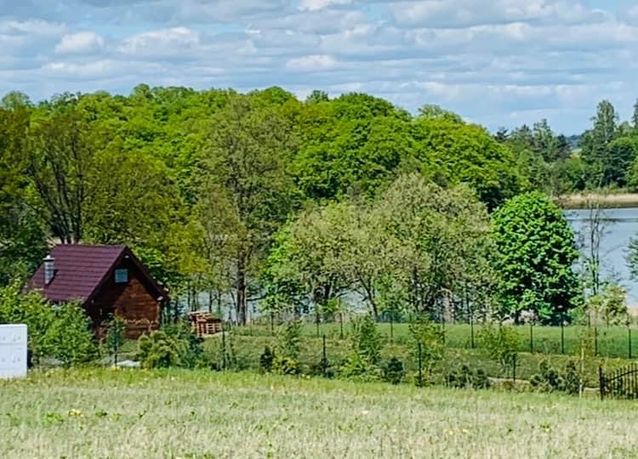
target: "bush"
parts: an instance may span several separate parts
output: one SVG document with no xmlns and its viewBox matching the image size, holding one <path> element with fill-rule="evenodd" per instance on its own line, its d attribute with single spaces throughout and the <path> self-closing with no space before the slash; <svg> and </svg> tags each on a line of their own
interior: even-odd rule
<svg viewBox="0 0 638 459">
<path fill-rule="evenodd" d="M 205 365 L 204 353 L 202 346 L 202 340 L 193 334 L 188 325 L 182 323 L 174 325 L 168 325 L 157 331 L 152 332 L 151 334 L 142 336 L 138 342 L 139 348 L 138 357 L 143 368 L 166 368 L 170 367 L 193 368 L 201 367 Z"/>
<path fill-rule="evenodd" d="M 434 368 L 440 363 L 443 358 L 445 349 L 444 337 L 444 333 L 440 326 L 434 323 L 422 316 L 410 323 L 409 328 L 411 343 L 411 353 L 416 366 L 418 369 L 419 349 L 419 345 L 421 348 L 422 369 L 424 374 L 421 379 L 417 376 L 416 385 L 420 387 L 424 386 L 426 382 L 431 380 Z"/>
<path fill-rule="evenodd" d="M 15 283 L 0 289 L 0 323 L 15 324 L 26 324 L 28 329 L 28 354 L 33 361 L 37 363 L 43 358 L 52 357 L 58 359 L 66 366 L 87 362 L 96 356 L 96 347 L 93 334 L 90 328 L 90 322 L 84 310 L 76 304 L 65 304 L 53 306 L 37 292 L 22 294 L 18 284 Z"/>
<path fill-rule="evenodd" d="M 286 375 L 296 375 L 300 373 L 300 366 L 298 361 L 300 350 L 301 335 L 302 329 L 302 323 L 298 320 L 292 320 L 282 325 L 279 330 L 278 337 L 277 354 L 273 361 L 273 369 L 279 373 Z"/>
<path fill-rule="evenodd" d="M 446 380 L 448 386 L 456 388 L 465 388 L 484 389 L 490 387 L 490 381 L 486 373 L 483 369 L 477 369 L 476 371 L 472 371 L 467 365 L 463 365 L 460 369 L 454 370 L 447 375 Z"/>
<path fill-rule="evenodd" d="M 556 370 L 549 365 L 547 361 L 542 361 L 539 365 L 539 373 L 532 376 L 530 380 L 531 385 L 537 390 L 544 392 L 564 391 L 564 380 L 557 370 Z"/>
<path fill-rule="evenodd" d="M 564 391 L 571 395 L 576 395 L 580 393 L 582 384 L 582 378 L 581 374 L 578 370 L 575 361 L 569 361 L 566 366 L 565 371 L 564 378 Z"/>
<path fill-rule="evenodd" d="M 143 368 L 166 368 L 178 366 L 180 362 L 179 357 L 178 346 L 174 339 L 161 330 L 143 336 L 139 339 L 138 344 L 139 348 L 138 357 Z"/>
<path fill-rule="evenodd" d="M 396 357 L 392 357 L 386 364 L 384 367 L 384 380 L 393 384 L 397 384 L 401 383 L 405 376 L 405 368 L 403 362 Z"/>
<path fill-rule="evenodd" d="M 46 347 L 48 348 L 50 356 L 60 360 L 65 367 L 69 367 L 77 364 L 86 363 L 95 358 L 97 354 L 97 348 L 93 333 L 90 327 L 90 321 L 85 311 L 78 305 L 73 303 L 69 303 L 55 307 L 53 320 L 48 329 L 46 335 Z"/>
<path fill-rule="evenodd" d="M 369 381 L 379 380 L 382 376 L 382 372 L 379 366 L 381 359 L 381 353 L 384 343 L 382 338 L 378 331 L 374 320 L 369 314 L 353 321 L 351 341 L 352 352 L 345 364 L 341 369 L 340 373 L 343 377 Z"/>
<path fill-rule="evenodd" d="M 487 350 L 489 356 L 501 365 L 502 369 L 506 369 L 510 367 L 514 364 L 516 357 L 516 352 L 519 342 L 519 337 L 514 329 L 500 325 L 496 326 L 490 324 L 478 332 L 478 336 L 483 348 Z"/>
<path fill-rule="evenodd" d="M 107 350 L 113 359 L 113 363 L 117 364 L 120 350 L 125 341 L 125 332 L 126 324 L 125 320 L 118 316 L 116 316 L 109 322 L 107 333 L 105 339 L 105 345 Z"/>
<path fill-rule="evenodd" d="M 283 356 L 275 356 L 273 368 L 279 373 L 283 375 L 297 375 L 301 373 L 301 368 L 299 362 L 291 357 Z"/>
<path fill-rule="evenodd" d="M 260 370 L 263 372 L 268 372 L 272 371 L 275 358 L 275 353 L 269 348 L 271 347 L 266 346 L 263 352 L 260 357 Z"/>
</svg>

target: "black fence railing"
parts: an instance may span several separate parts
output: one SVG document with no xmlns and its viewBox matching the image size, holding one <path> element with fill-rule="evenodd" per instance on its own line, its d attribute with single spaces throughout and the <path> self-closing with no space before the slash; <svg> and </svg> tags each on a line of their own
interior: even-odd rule
<svg viewBox="0 0 638 459">
<path fill-rule="evenodd" d="M 633 364 L 616 370 L 610 373 L 606 373 L 601 366 L 599 369 L 599 382 L 600 394 L 601 400 L 606 397 L 628 399 L 638 399 L 638 364 Z"/>
</svg>

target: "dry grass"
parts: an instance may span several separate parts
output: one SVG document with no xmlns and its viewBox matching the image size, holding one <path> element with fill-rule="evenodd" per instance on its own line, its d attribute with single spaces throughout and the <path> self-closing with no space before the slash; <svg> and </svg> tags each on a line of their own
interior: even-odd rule
<svg viewBox="0 0 638 459">
<path fill-rule="evenodd" d="M 87 370 L 33 374 L 27 381 L 0 382 L 0 458 L 67 457 L 115 458 L 202 457 L 522 457 L 637 457 L 638 438 L 635 434 L 638 417 L 638 403 L 588 400 L 549 395 L 444 390 L 440 388 L 420 389 L 408 386 L 394 387 L 383 384 L 360 384 L 316 379 L 308 380 L 247 374 L 215 374 L 207 372 L 179 372 L 157 373 L 134 371 Z"/>
</svg>

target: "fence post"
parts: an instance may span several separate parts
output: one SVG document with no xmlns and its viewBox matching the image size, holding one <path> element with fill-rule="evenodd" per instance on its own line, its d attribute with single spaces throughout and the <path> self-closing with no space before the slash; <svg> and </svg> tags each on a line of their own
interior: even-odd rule
<svg viewBox="0 0 638 459">
<path fill-rule="evenodd" d="M 473 349 L 475 348 L 474 333 L 474 326 L 473 315 L 470 311 L 470 327 L 471 337 L 470 335 L 471 343 L 471 348 Z"/>
<path fill-rule="evenodd" d="M 341 312 L 339 313 L 340 327 L 340 339 L 342 340 L 344 339 L 343 328 L 343 313 Z"/>
<path fill-rule="evenodd" d="M 274 312 L 271 312 L 270 317 L 270 324 L 271 336 L 274 336 Z"/>
<path fill-rule="evenodd" d="M 517 359 L 517 355 L 515 352 L 512 356 L 512 373 L 513 383 L 516 383 L 516 371 Z"/>
<path fill-rule="evenodd" d="M 393 343 L 393 312 L 391 312 L 390 315 L 390 343 Z"/>
<path fill-rule="evenodd" d="M 565 354 L 564 341 L 564 318 L 562 314 L 561 315 L 561 324 L 560 322 L 561 330 L 561 354 Z"/>
<path fill-rule="evenodd" d="M 601 400 L 604 400 L 605 386 L 605 379 L 603 371 L 602 366 L 599 366 L 599 384 L 600 396 Z"/>
<path fill-rule="evenodd" d="M 423 384 L 422 363 L 422 345 L 420 341 L 418 344 L 418 375 L 417 386 L 421 387 L 425 384 Z"/>
<path fill-rule="evenodd" d="M 326 336 L 327 335 L 323 334 L 322 345 L 322 372 L 324 377 L 326 377 L 327 371 L 327 359 L 326 340 Z"/>
<path fill-rule="evenodd" d="M 223 322 L 222 321 L 222 370 L 226 370 L 226 345 L 225 326 Z"/>
<path fill-rule="evenodd" d="M 530 321 L 530 335 L 529 333 L 530 341 L 530 353 L 533 354 L 534 352 L 533 333 L 533 328 L 534 324 L 533 321 L 534 320 Z"/>
<path fill-rule="evenodd" d="M 628 356 L 631 361 L 632 358 L 632 334 L 630 325 L 628 325 Z"/>
</svg>

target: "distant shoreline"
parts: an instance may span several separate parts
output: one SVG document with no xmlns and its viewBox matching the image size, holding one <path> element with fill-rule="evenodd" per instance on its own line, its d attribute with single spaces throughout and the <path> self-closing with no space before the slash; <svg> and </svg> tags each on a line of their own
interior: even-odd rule
<svg viewBox="0 0 638 459">
<path fill-rule="evenodd" d="M 638 193 L 610 193 L 606 194 L 600 193 L 579 193 L 575 194 L 563 195 L 556 198 L 557 203 L 564 209 L 580 209 L 587 208 L 593 203 L 599 204 L 606 208 L 625 208 L 638 207 Z"/>
</svg>

